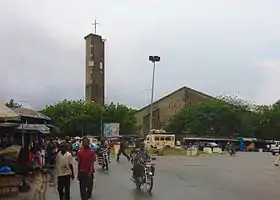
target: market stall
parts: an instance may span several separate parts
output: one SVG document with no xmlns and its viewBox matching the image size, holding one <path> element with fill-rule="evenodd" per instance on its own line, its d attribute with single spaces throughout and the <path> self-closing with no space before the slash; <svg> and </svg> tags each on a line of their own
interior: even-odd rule
<svg viewBox="0 0 280 200">
<path fill-rule="evenodd" d="M 4 103 L 0 103 L 0 197 L 1 197 L 7 194 L 15 193 L 19 193 L 19 181 L 16 175 L 15 170 L 17 163 L 16 162 L 20 147 L 16 149 L 12 147 L 14 140 L 14 134 L 16 129 L 20 124 L 20 116 L 12 110 L 10 108 L 6 107 Z"/>
</svg>

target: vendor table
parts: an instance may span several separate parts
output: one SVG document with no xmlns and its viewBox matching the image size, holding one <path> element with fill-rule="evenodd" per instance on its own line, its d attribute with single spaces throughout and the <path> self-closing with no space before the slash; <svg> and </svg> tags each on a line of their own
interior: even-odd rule
<svg viewBox="0 0 280 200">
<path fill-rule="evenodd" d="M 19 180 L 15 173 L 14 172 L 11 172 L 7 173 L 0 173 L 0 197 L 5 195 L 12 194 L 17 194 L 19 191 Z"/>
</svg>

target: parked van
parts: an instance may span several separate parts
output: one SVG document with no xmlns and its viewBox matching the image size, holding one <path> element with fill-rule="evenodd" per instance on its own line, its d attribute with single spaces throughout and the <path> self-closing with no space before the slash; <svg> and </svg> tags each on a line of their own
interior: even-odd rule
<svg viewBox="0 0 280 200">
<path fill-rule="evenodd" d="M 175 134 L 148 134 L 145 139 L 144 142 L 146 147 L 149 148 L 161 148 L 165 147 L 174 148 L 175 146 Z"/>
</svg>

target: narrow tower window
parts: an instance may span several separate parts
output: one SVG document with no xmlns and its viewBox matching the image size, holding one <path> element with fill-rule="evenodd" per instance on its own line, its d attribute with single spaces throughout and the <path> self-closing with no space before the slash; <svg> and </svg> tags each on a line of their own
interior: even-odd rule
<svg viewBox="0 0 280 200">
<path fill-rule="evenodd" d="M 92 60 L 88 62 L 88 65 L 90 68 L 94 67 L 94 61 Z"/>
<path fill-rule="evenodd" d="M 100 62 L 100 70 L 103 70 L 103 62 Z"/>
</svg>

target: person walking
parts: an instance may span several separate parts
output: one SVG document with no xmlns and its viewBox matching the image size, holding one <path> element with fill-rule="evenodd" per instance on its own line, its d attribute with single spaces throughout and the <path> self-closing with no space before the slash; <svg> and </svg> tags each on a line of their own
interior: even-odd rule
<svg viewBox="0 0 280 200">
<path fill-rule="evenodd" d="M 50 177 L 49 184 L 50 186 L 54 186 L 55 178 L 55 166 L 56 152 L 58 146 L 57 145 L 53 140 L 53 138 L 50 138 L 50 140 L 47 144 L 46 151 L 46 159 L 45 164 L 49 167 L 50 171 Z"/>
<path fill-rule="evenodd" d="M 84 138 L 82 142 L 82 146 L 84 147 L 79 150 L 77 158 L 78 162 L 78 178 L 80 185 L 80 190 L 81 200 L 87 200 L 91 198 L 92 194 L 93 186 L 94 172 L 94 163 L 96 160 L 96 156 L 95 152 L 91 150 L 89 140 L 88 138 Z"/>
<path fill-rule="evenodd" d="M 66 142 L 67 152 L 68 150 L 71 154 L 73 150 L 73 148 L 72 142 L 69 136 L 67 136 L 66 138 Z"/>
<path fill-rule="evenodd" d="M 127 147 L 126 142 L 124 138 L 122 138 L 120 142 L 120 147 L 117 154 L 117 162 L 119 162 L 120 156 L 122 154 L 126 157 L 129 162 L 130 158 L 128 154 L 126 153 L 126 149 Z"/>
<path fill-rule="evenodd" d="M 274 162 L 275 166 L 279 166 L 280 156 L 280 149 L 279 147 L 278 154 L 277 153 L 276 158 Z"/>
<path fill-rule="evenodd" d="M 55 156 L 56 156 L 55 151 L 57 147 L 57 146 L 53 140 L 53 138 L 50 138 L 49 142 L 46 145 L 46 153 L 47 155 L 46 160 L 46 164 L 50 165 L 54 164 L 51 162 L 54 160 Z"/>
<path fill-rule="evenodd" d="M 24 145 L 20 150 L 18 157 L 17 163 L 19 167 L 19 174 L 23 175 L 22 176 L 22 184 L 20 188 L 22 190 L 26 190 L 30 188 L 29 184 L 27 184 L 26 178 L 30 170 L 30 168 L 32 157 L 30 151 L 30 146 L 29 142 L 26 141 L 24 144 Z"/>
<path fill-rule="evenodd" d="M 74 179 L 74 175 L 73 164 L 72 165 L 73 159 L 72 155 L 70 152 L 66 151 L 67 148 L 65 144 L 63 143 L 61 146 L 60 150 L 57 155 L 56 159 L 57 175 L 57 187 L 59 195 L 59 199 L 62 200 L 70 200 L 70 186 L 71 178 Z"/>
</svg>

